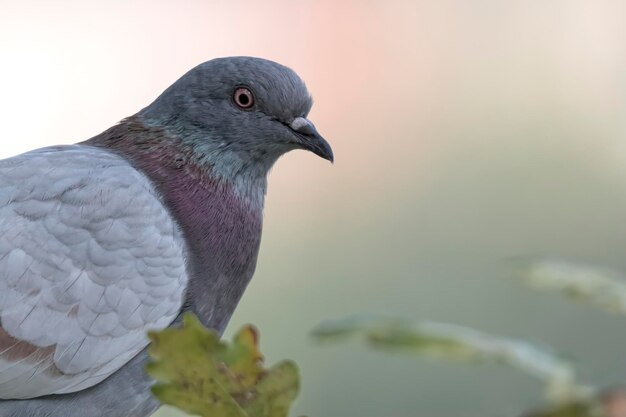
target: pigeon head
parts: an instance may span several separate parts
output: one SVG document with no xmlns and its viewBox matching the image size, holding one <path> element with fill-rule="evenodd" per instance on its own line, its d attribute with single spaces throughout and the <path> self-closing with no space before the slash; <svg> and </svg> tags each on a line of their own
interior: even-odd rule
<svg viewBox="0 0 626 417">
<path fill-rule="evenodd" d="M 200 160 L 208 162 L 224 175 L 247 168 L 265 174 L 279 156 L 291 150 L 302 149 L 308 150 L 330 161 L 334 161 L 331 148 L 307 117 L 313 102 L 304 83 L 295 72 L 284 66 L 268 60 L 249 57 L 231 57 L 215 59 L 201 64 L 189 71 L 159 96 L 154 102 L 139 113 L 146 124 L 166 129 L 190 147 Z"/>
</svg>

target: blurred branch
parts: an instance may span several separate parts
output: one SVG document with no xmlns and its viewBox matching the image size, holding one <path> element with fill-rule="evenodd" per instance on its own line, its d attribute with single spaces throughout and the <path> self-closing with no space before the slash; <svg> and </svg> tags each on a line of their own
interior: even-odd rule
<svg viewBox="0 0 626 417">
<path fill-rule="evenodd" d="M 357 316 L 343 319 L 324 322 L 314 329 L 312 335 L 319 341 L 329 341 L 341 339 L 351 335 L 361 335 L 372 348 L 393 351 L 401 351 L 448 360 L 470 363 L 482 363 L 489 362 L 505 364 L 538 378 L 546 383 L 546 395 L 555 404 L 567 403 L 577 400 L 586 400 L 592 396 L 592 389 L 576 380 L 573 368 L 549 349 L 521 340 L 495 336 L 467 327 L 453 324 L 425 321 L 414 323 L 405 320 L 377 317 L 361 317 Z"/>
<path fill-rule="evenodd" d="M 599 307 L 606 311 L 626 314 L 626 281 L 623 275 L 607 268 L 553 259 L 537 259 L 530 258 L 513 261 L 513 276 L 536 290 L 560 292 L 571 298 Z"/>
</svg>

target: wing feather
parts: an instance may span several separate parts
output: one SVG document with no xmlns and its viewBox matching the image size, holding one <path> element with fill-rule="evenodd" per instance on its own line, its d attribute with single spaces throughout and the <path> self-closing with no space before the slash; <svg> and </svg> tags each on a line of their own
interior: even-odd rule
<svg viewBox="0 0 626 417">
<path fill-rule="evenodd" d="M 184 258 L 184 244 L 177 226 L 155 192 L 149 180 L 121 157 L 100 149 L 77 145 L 41 149 L 0 161 L 0 398 L 25 398 L 76 391 L 96 384 L 118 369 L 147 345 L 146 330 L 166 328 L 174 319 L 181 307 L 187 282 Z"/>
</svg>

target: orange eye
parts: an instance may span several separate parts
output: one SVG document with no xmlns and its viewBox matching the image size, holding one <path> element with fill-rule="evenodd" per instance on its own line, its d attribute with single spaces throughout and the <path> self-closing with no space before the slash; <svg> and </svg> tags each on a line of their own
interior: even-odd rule
<svg viewBox="0 0 626 417">
<path fill-rule="evenodd" d="M 247 88 L 243 87 L 239 87 L 234 91 L 233 98 L 234 101 L 237 106 L 243 109 L 248 109 L 254 105 L 254 97 L 251 91 Z"/>
</svg>

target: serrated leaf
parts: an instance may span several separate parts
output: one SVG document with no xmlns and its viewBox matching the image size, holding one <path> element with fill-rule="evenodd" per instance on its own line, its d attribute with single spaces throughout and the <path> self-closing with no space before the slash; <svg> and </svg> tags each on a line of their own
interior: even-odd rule
<svg viewBox="0 0 626 417">
<path fill-rule="evenodd" d="M 252 389 L 263 373 L 263 357 L 258 348 L 258 332 L 253 326 L 248 325 L 240 329 L 238 333 L 234 336 L 233 341 L 227 349 L 222 349 L 216 353 L 216 359 L 221 363 L 228 364 L 227 369 L 223 369 L 224 383 L 228 390 L 232 392 L 243 392 Z"/>
<path fill-rule="evenodd" d="M 148 374 L 158 381 L 152 388 L 152 392 L 162 403 L 174 406 L 188 413 L 202 416 L 217 415 L 228 417 L 246 417 L 245 413 L 232 397 L 219 378 L 218 364 L 210 357 L 223 349 L 216 334 L 205 329 L 193 315 L 185 315 L 182 328 L 169 328 L 159 332 L 150 332 L 149 337 L 151 341 L 149 352 L 153 360 L 145 367 Z"/>
<path fill-rule="evenodd" d="M 169 328 L 162 331 L 148 333 L 152 342 L 149 351 L 152 361 L 146 367 L 147 372 L 158 381 L 151 390 L 161 402 L 178 408 L 188 413 L 205 417 L 286 417 L 299 389 L 298 369 L 293 362 L 285 361 L 269 369 L 263 368 L 263 357 L 258 346 L 258 332 L 253 326 L 245 326 L 237 333 L 230 344 L 221 341 L 216 333 L 203 327 L 195 316 L 186 313 L 181 328 Z"/>
<path fill-rule="evenodd" d="M 264 377 L 256 386 L 258 395 L 244 407 L 250 416 L 282 417 L 287 415 L 291 405 L 297 396 L 299 389 L 299 383 L 298 370 L 296 364 L 290 361 L 283 361 L 268 370 Z"/>
</svg>

